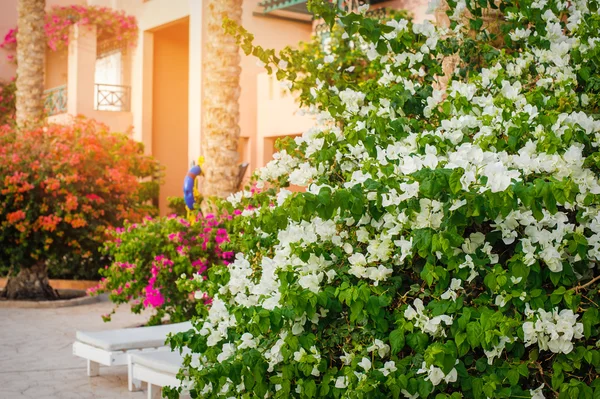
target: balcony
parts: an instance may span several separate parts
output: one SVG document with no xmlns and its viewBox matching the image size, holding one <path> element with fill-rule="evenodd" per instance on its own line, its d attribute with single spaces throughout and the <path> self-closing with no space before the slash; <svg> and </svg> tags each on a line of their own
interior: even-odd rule
<svg viewBox="0 0 600 399">
<path fill-rule="evenodd" d="M 55 87 L 48 90 L 44 91 L 44 108 L 48 115 L 48 116 L 52 116 L 65 113 L 67 112 L 67 101 L 68 97 L 67 90 L 67 85 L 63 85 L 61 86 Z"/>
<path fill-rule="evenodd" d="M 95 84 L 95 92 L 94 109 L 97 111 L 128 112 L 130 109 L 131 90 L 130 86 L 103 84 Z"/>
</svg>

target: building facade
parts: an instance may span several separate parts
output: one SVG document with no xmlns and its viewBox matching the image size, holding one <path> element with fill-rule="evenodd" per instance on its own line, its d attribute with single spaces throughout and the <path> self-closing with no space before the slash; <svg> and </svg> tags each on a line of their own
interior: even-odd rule
<svg viewBox="0 0 600 399">
<path fill-rule="evenodd" d="M 207 2 L 203 0 L 47 0 L 48 7 L 78 4 L 118 9 L 136 17 L 139 25 L 139 35 L 136 46 L 122 51 L 98 40 L 95 28 L 73 26 L 68 49 L 57 52 L 47 51 L 45 82 L 47 97 L 46 107 L 52 121 L 67 122 L 76 114 L 103 121 L 115 131 L 131 130 L 134 138 L 144 143 L 146 151 L 156 157 L 167 169 L 158 204 L 163 215 L 167 212 L 167 196 L 181 196 L 182 181 L 189 167 L 201 155 L 203 57 L 207 36 L 206 28 Z M 242 58 L 240 112 L 241 136 L 239 146 L 240 162 L 249 162 L 248 174 L 271 158 L 275 141 L 279 137 L 300 134 L 312 125 L 310 117 L 297 115 L 297 106 L 290 95 L 249 56 Z M 242 25 L 255 35 L 255 42 L 264 47 L 278 50 L 310 39 L 314 29 L 312 18 L 306 11 L 306 0 L 244 0 Z M 417 21 L 425 18 L 426 1 L 420 0 L 373 0 L 373 7 L 388 7 L 411 10 Z M 3 0 L 0 15 L 0 38 L 16 25 L 16 0 Z M 14 77 L 14 65 L 0 61 L 0 79 Z"/>
</svg>

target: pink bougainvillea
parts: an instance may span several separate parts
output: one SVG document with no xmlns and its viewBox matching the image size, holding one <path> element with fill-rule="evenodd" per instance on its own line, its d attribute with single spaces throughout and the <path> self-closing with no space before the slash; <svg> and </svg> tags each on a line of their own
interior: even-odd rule
<svg viewBox="0 0 600 399">
<path fill-rule="evenodd" d="M 138 30 L 137 20 L 134 16 L 128 15 L 123 11 L 104 7 L 73 5 L 60 7 L 55 5 L 46 15 L 44 27 L 50 49 L 57 51 L 66 48 L 69 43 L 69 30 L 72 25 L 96 25 L 98 42 L 112 40 L 125 45 L 135 46 L 137 42 Z M 16 38 L 17 28 L 8 31 L 0 45 L 0 49 L 15 50 L 17 43 Z"/>
<path fill-rule="evenodd" d="M 180 282 L 192 279 L 206 279 L 212 267 L 216 265 L 227 265 L 233 257 L 233 253 L 224 251 L 231 238 L 224 227 L 227 216 L 217 218 L 213 215 L 203 216 L 199 213 L 196 218 L 187 219 L 174 215 L 158 219 L 147 219 L 137 224 L 128 225 L 123 229 L 117 229 L 113 238 L 107 245 L 107 253 L 114 261 L 112 265 L 99 273 L 107 278 L 101 288 L 93 291 L 93 295 L 107 291 L 111 300 L 117 304 L 133 303 L 132 309 L 135 313 L 151 307 L 155 313 L 150 320 L 150 325 L 159 323 L 166 314 L 172 322 L 187 320 L 196 312 L 197 299 L 201 299 L 202 303 L 210 304 L 211 299 L 207 297 L 194 299 L 184 290 L 180 289 Z"/>
</svg>

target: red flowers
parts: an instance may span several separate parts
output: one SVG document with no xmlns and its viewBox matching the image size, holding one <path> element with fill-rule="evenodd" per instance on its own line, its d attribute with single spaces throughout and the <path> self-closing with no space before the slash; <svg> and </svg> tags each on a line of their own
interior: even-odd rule
<svg viewBox="0 0 600 399">
<path fill-rule="evenodd" d="M 6 214 L 7 221 L 12 224 L 13 224 L 21 220 L 25 219 L 26 215 L 24 214 L 26 213 L 21 210 L 19 210 L 14 212 Z"/>
<path fill-rule="evenodd" d="M 87 257 L 91 254 L 98 254 L 99 248 L 107 238 L 107 231 L 122 224 L 125 220 L 140 221 L 145 214 L 156 212 L 148 203 L 147 184 L 156 186 L 157 182 L 142 183 L 139 179 L 151 177 L 158 171 L 158 165 L 154 159 L 145 155 L 140 144 L 121 134 L 113 134 L 107 131 L 106 127 L 96 122 L 80 119 L 70 126 L 50 125 L 36 129 L 17 132 L 7 125 L 0 126 L 0 240 L 0 263 L 26 266 L 38 259 L 52 259 L 64 261 L 65 257 L 79 256 Z M 90 268 L 98 269 L 101 265 L 90 262 Z M 101 262 L 100 256 L 92 255 L 97 261 Z"/>
</svg>

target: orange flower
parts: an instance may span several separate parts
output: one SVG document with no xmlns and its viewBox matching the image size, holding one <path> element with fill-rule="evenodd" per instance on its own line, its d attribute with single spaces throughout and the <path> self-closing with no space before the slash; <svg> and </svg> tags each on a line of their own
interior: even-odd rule
<svg viewBox="0 0 600 399">
<path fill-rule="evenodd" d="M 14 224 L 14 223 L 19 221 L 25 219 L 26 215 L 24 211 L 23 210 L 20 210 L 10 213 L 7 214 L 7 219 L 9 223 Z"/>
</svg>

